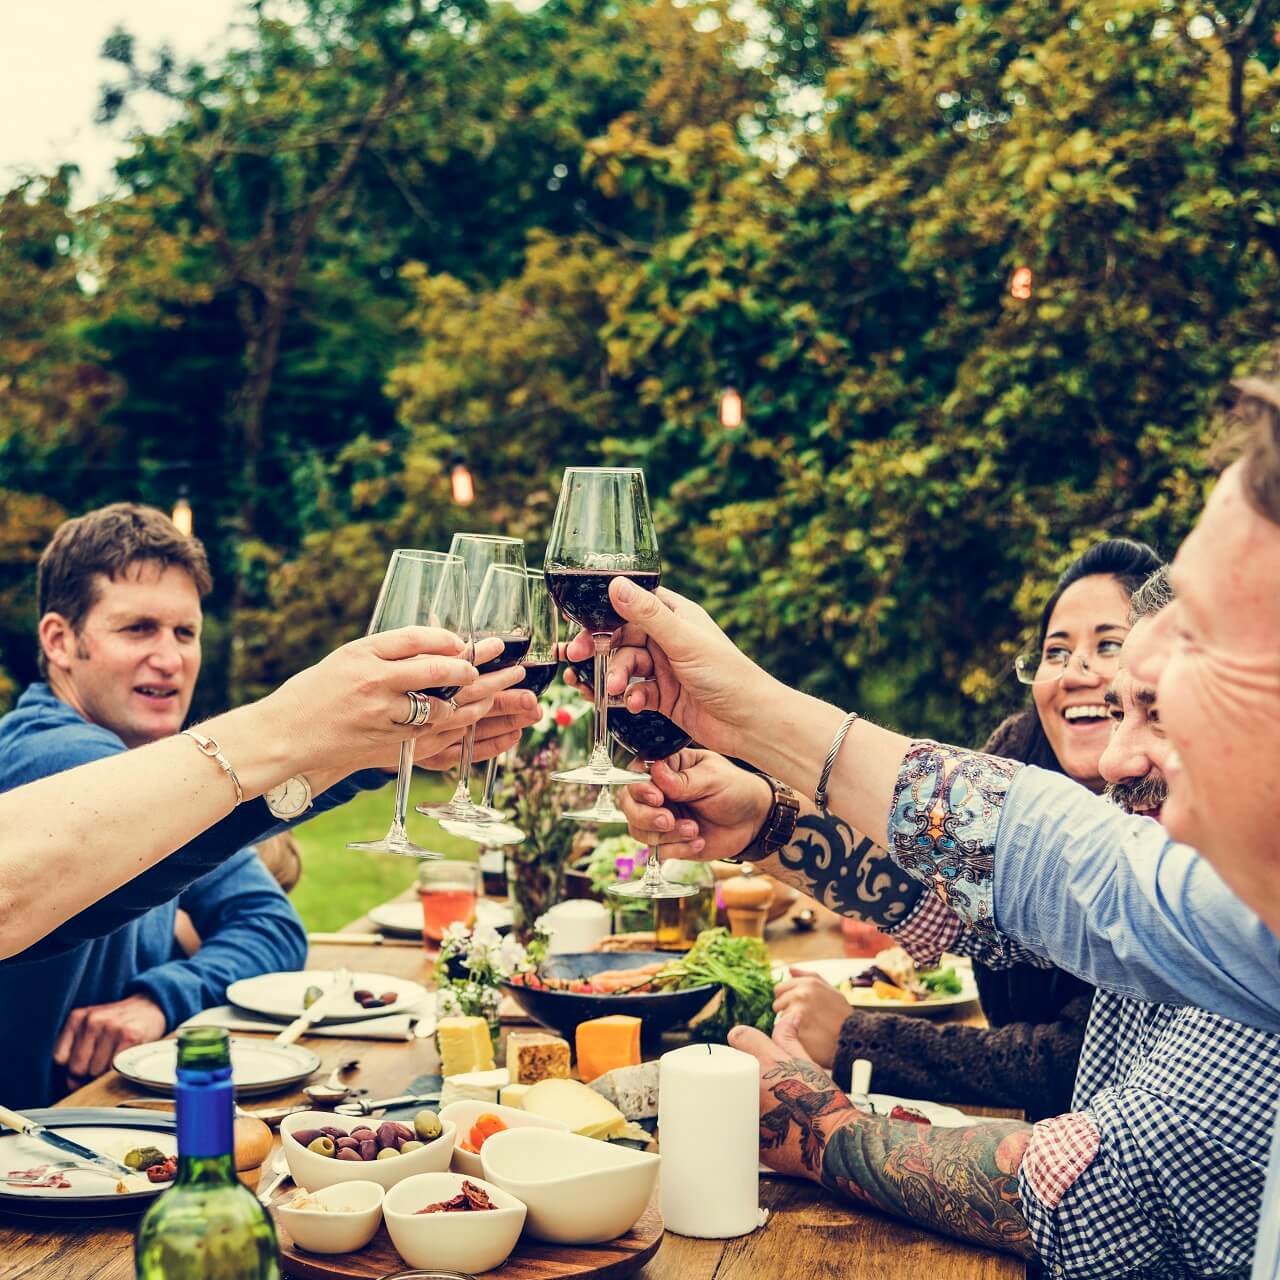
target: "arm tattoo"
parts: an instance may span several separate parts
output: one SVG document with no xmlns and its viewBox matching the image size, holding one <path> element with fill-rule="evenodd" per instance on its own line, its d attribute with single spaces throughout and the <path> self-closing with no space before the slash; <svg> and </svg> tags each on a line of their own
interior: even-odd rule
<svg viewBox="0 0 1280 1280">
<path fill-rule="evenodd" d="M 821 1165 L 821 1181 L 828 1189 L 937 1231 L 1026 1258 L 1036 1256 L 1021 1204 L 1017 1174 L 1032 1131 L 1029 1125 L 1016 1121 L 992 1121 L 962 1129 L 936 1127 L 856 1113 L 827 1137 Z"/>
<path fill-rule="evenodd" d="M 891 860 L 887 852 L 836 816 L 824 818 L 816 813 L 800 817 L 790 843 L 775 854 L 785 880 L 838 914 L 861 918 L 886 929 L 903 923 L 925 890 Z"/>
</svg>

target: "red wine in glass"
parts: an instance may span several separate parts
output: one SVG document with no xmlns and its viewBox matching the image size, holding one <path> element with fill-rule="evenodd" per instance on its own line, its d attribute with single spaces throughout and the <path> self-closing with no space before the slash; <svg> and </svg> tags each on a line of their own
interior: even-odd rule
<svg viewBox="0 0 1280 1280">
<path fill-rule="evenodd" d="M 609 728 L 614 740 L 648 764 L 674 755 L 689 744 L 691 737 L 666 716 L 651 710 L 632 712 L 621 707 L 615 707 L 610 709 Z"/>
<path fill-rule="evenodd" d="M 615 577 L 625 577 L 649 591 L 657 590 L 660 580 L 660 571 L 629 571 L 547 568 L 545 574 L 548 590 L 562 613 L 594 635 L 611 634 L 624 626 L 623 620 L 614 609 L 609 598 L 609 584 Z"/>
<path fill-rule="evenodd" d="M 502 640 L 503 648 L 501 653 L 488 661 L 477 665 L 477 672 L 482 675 L 505 669 L 520 662 L 529 649 L 531 642 L 531 636 L 498 637 Z"/>
<path fill-rule="evenodd" d="M 559 669 L 559 662 L 545 662 L 525 661 L 524 666 L 525 674 L 524 679 L 514 688 L 533 692 L 537 696 L 541 696 L 552 683 Z"/>
</svg>

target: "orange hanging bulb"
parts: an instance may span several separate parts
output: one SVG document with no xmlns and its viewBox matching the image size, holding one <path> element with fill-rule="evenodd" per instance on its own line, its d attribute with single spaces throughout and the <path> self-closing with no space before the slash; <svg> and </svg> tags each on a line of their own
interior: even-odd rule
<svg viewBox="0 0 1280 1280">
<path fill-rule="evenodd" d="M 729 430 L 736 430 L 742 426 L 744 419 L 744 409 L 742 397 L 736 388 L 729 386 L 724 389 L 721 396 L 719 408 L 719 419 L 722 426 Z"/>
<path fill-rule="evenodd" d="M 473 502 L 475 497 L 474 482 L 471 472 L 463 461 L 456 461 L 453 466 L 451 472 L 451 484 L 453 501 L 458 505 L 464 506 L 469 505 Z"/>
<path fill-rule="evenodd" d="M 173 523 L 181 535 L 191 537 L 193 530 L 193 510 L 186 496 L 184 487 L 174 506 L 171 517 Z"/>
<path fill-rule="evenodd" d="M 1030 300 L 1032 293 L 1033 273 L 1029 267 L 1022 266 L 1015 269 L 1010 280 L 1009 290 L 1012 297 L 1021 301 Z"/>
</svg>

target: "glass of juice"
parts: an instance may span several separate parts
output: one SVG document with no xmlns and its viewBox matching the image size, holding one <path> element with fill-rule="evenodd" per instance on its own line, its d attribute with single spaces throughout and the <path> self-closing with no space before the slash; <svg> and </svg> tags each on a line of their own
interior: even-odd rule
<svg viewBox="0 0 1280 1280">
<path fill-rule="evenodd" d="M 480 871 L 475 863 L 447 859 L 438 861 L 424 861 L 419 866 L 417 887 L 423 910 L 424 944 L 433 949 L 442 939 L 449 925 L 458 921 L 469 926 L 474 924 L 480 885 Z"/>
</svg>

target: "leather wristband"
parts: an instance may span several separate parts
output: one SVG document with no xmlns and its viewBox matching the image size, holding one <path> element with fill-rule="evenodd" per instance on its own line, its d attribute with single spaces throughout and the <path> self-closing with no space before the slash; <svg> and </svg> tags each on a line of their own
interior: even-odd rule
<svg viewBox="0 0 1280 1280">
<path fill-rule="evenodd" d="M 764 773 L 759 773 L 769 784 L 773 793 L 773 804 L 761 827 L 751 842 L 735 855 L 724 860 L 733 863 L 758 862 L 768 857 L 790 842 L 797 824 L 800 808 L 797 794 L 784 783 Z"/>
</svg>

